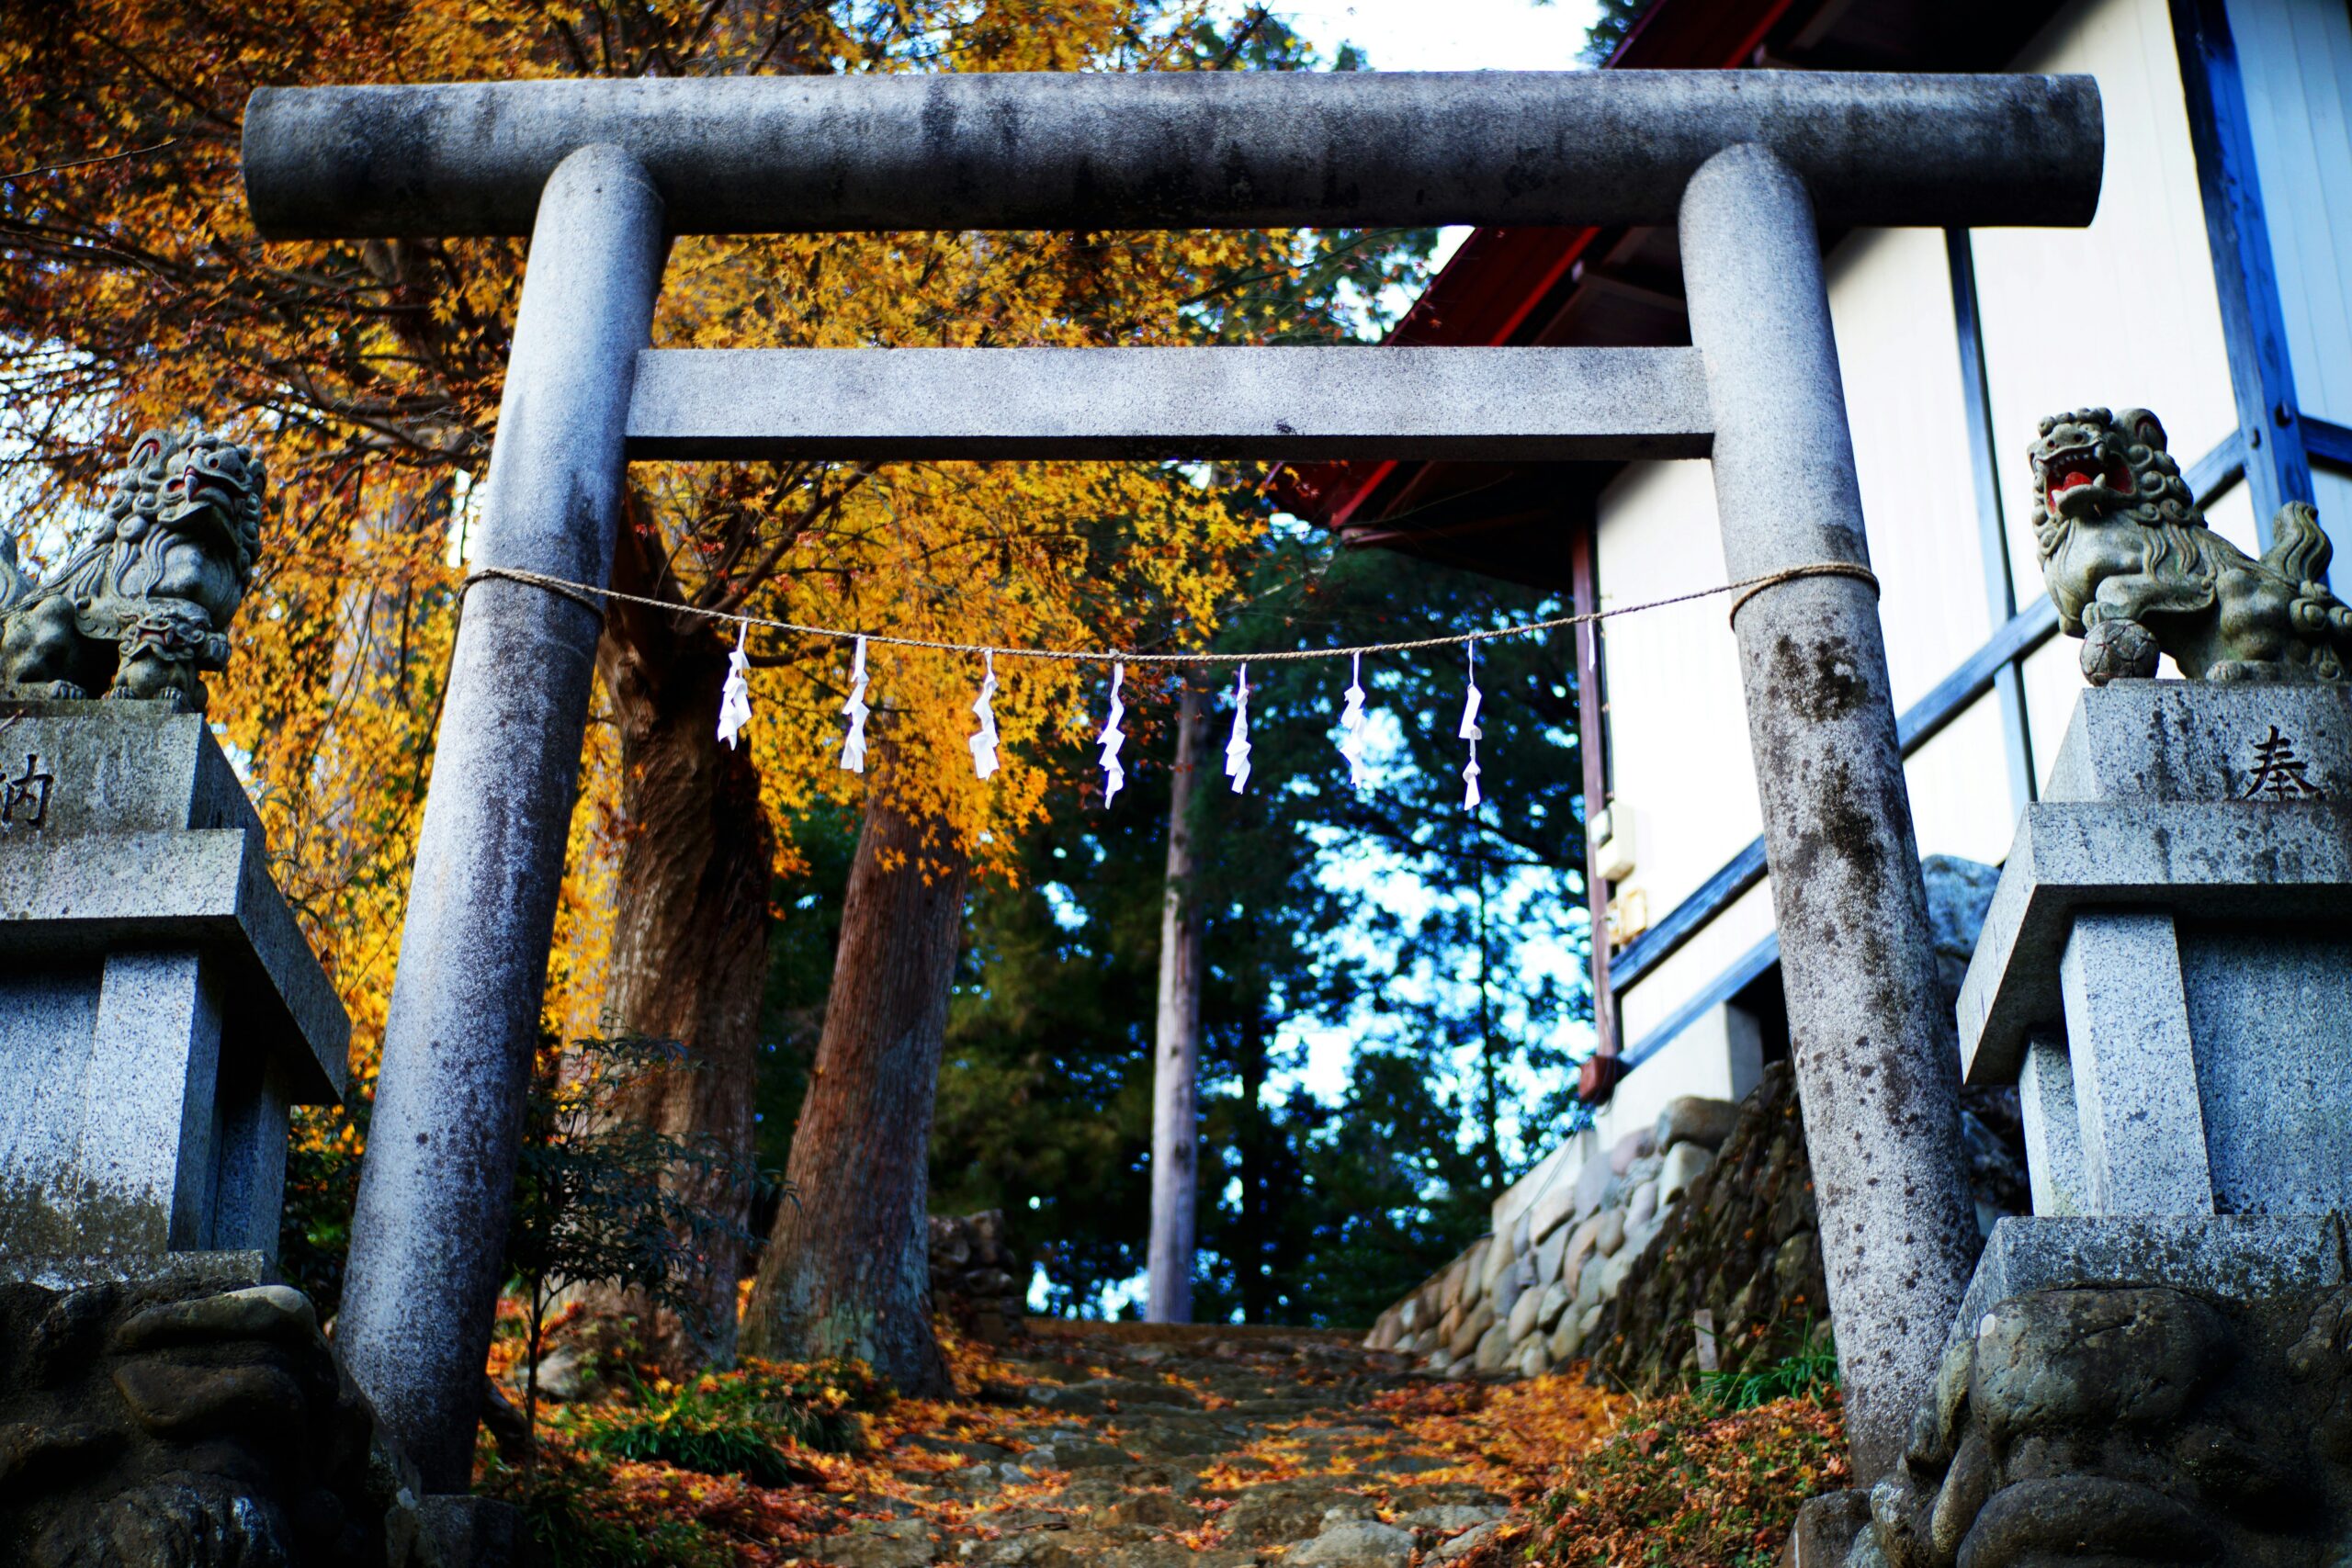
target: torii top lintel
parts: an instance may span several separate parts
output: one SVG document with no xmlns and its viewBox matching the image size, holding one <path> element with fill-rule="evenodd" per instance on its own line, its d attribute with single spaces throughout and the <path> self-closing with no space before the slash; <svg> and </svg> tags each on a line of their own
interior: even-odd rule
<svg viewBox="0 0 2352 1568">
<path fill-rule="evenodd" d="M 2098 91 L 2088 76 L 1615 71 L 1480 73 L 1035 73 L 547 81 L 261 89 L 244 115 L 243 170 L 254 221 L 268 239 L 529 233 L 544 182 L 566 154 L 608 142 L 629 152 L 660 187 L 672 232 L 1671 223 L 1689 176 L 1715 152 L 1744 141 L 1765 145 L 1804 180 L 1825 225 L 2080 226 L 2097 209 L 2104 151 Z"/>
</svg>

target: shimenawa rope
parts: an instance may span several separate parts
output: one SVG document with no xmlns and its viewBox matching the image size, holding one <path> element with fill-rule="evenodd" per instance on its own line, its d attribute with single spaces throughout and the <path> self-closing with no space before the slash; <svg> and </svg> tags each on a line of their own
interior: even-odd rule
<svg viewBox="0 0 2352 1568">
<path fill-rule="evenodd" d="M 481 567 L 467 575 L 460 592 L 487 579 L 512 581 L 558 594 L 602 615 L 604 603 L 620 602 L 732 624 L 845 641 L 964 654 L 1076 662 L 1191 665 L 1312 660 L 1476 644 L 1485 640 L 1527 635 L 1630 615 L 1737 592 L 1729 615 L 1733 617 L 1758 593 L 1782 583 L 1810 577 L 1840 576 L 1866 582 L 1876 595 L 1880 582 L 1867 567 L 1850 562 L 1816 562 L 1644 603 L 1446 636 L 1321 649 L 1249 653 L 1158 653 L 1125 650 L 1059 650 L 911 638 L 803 624 L 637 595 L 518 569 Z"/>
</svg>

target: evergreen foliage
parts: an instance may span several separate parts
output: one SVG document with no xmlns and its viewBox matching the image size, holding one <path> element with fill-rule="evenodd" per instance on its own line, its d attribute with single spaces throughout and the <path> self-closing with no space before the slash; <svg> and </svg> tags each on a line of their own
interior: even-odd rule
<svg viewBox="0 0 2352 1568">
<path fill-rule="evenodd" d="M 1586 63 L 1598 66 L 1607 62 L 1655 0 L 1598 0 L 1595 19 L 1588 33 L 1582 57 Z"/>
<path fill-rule="evenodd" d="M 716 1325 L 696 1321 L 707 1295 L 699 1283 L 718 1269 L 731 1280 L 745 1249 L 757 1239 L 731 1217 L 731 1202 L 697 1201 L 696 1195 L 740 1191 L 753 1176 L 715 1134 L 674 1135 L 618 1114 L 618 1103 L 634 1081 L 647 1075 L 697 1070 L 684 1050 L 673 1043 L 626 1035 L 579 1040 L 569 1052 L 542 1051 L 534 1066 L 507 1243 L 507 1264 L 524 1302 L 527 1334 L 526 1420 L 536 1426 L 537 1377 L 549 1314 L 560 1293 L 588 1285 L 641 1292 L 650 1307 L 681 1314 L 690 1333 L 708 1338 Z"/>
<path fill-rule="evenodd" d="M 1249 794 L 1234 796 L 1218 772 L 1196 795 L 1205 919 L 1200 1318 L 1363 1323 L 1484 1228 L 1487 1200 L 1574 1122 L 1567 1050 L 1588 1019 L 1572 671 L 1565 635 L 1487 641 L 1479 655 L 1486 803 L 1475 816 L 1461 807 L 1463 664 L 1457 649 L 1367 659 L 1363 675 L 1382 750 L 1379 784 L 1359 796 L 1332 745 L 1346 663 L 1261 663 L 1251 666 L 1254 769 Z M 1097 1312 L 1141 1269 L 1149 1198 L 1151 1055 L 1174 706 L 1172 683 L 1129 671 L 1130 784 L 1106 812 L 1097 782 L 1025 839 L 1020 876 L 975 897 L 933 1135 L 932 1203 L 937 1213 L 1003 1207 L 1023 1248 L 1043 1261 L 1054 1311 Z M 1266 650 L 1430 636 L 1557 614 L 1556 597 L 1381 552 L 1340 552 L 1325 536 L 1292 530 L 1272 543 L 1220 648 Z M 1302 1031 L 1350 1039 L 1349 1082 L 1329 1104 L 1300 1083 Z M 792 958 L 798 979 L 774 994 L 772 1022 L 807 1007 L 814 964 Z M 1225 670 L 1205 739 L 1208 765 L 1216 767 L 1229 719 Z M 839 897 L 813 882 L 786 890 L 795 902 Z"/>
</svg>

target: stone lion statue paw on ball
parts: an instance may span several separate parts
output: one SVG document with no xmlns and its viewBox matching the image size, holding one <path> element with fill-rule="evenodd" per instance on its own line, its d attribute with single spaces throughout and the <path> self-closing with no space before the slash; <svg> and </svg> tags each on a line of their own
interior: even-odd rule
<svg viewBox="0 0 2352 1568">
<path fill-rule="evenodd" d="M 2332 547 L 2311 504 L 2290 502 L 2276 513 L 2272 545 L 2257 561 L 2211 530 L 2169 452 L 2163 426 L 2148 410 L 2088 408 L 2042 419 L 2030 454 L 2035 479 L 2034 527 L 2045 581 L 2065 632 L 2084 639 L 2081 666 L 2091 684 L 2154 675 L 2160 655 L 2168 654 L 2188 678 L 2213 681 L 2343 682 L 2352 677 L 2352 612 L 2325 585 Z"/>
<path fill-rule="evenodd" d="M 51 581 L 36 583 L 19 570 L 12 544 L 0 534 L 0 697 L 168 700 L 187 710 L 203 712 L 208 695 L 199 672 L 225 669 L 231 649 L 225 630 L 253 580 L 266 479 L 264 465 L 250 448 L 192 425 L 180 432 L 151 431 L 137 438 L 104 516 L 83 536 Z"/>
</svg>

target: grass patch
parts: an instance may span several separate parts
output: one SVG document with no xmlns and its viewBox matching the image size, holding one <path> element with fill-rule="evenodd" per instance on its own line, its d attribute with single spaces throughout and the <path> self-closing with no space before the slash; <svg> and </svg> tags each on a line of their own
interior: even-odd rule
<svg viewBox="0 0 2352 1568">
<path fill-rule="evenodd" d="M 758 1486 L 782 1486 L 818 1479 L 816 1472 L 791 1458 L 794 1448 L 833 1453 L 857 1453 L 865 1444 L 859 1415 L 884 1407 L 889 1391 L 860 1363 L 837 1362 L 789 1365 L 752 1360 L 730 1373 L 706 1375 L 684 1384 L 638 1382 L 634 1402 L 596 1410 L 582 1420 L 575 1439 L 580 1450 L 611 1460 L 647 1462 L 712 1475 L 739 1474 Z"/>
<path fill-rule="evenodd" d="M 1808 1332 L 1808 1348 L 1759 1368 L 1740 1371 L 1701 1372 L 1696 1382 L 1699 1396 L 1720 1411 L 1734 1412 L 1750 1409 L 1785 1399 L 1810 1399 L 1818 1403 L 1839 1388 L 1838 1364 L 1834 1344 L 1815 1341 Z"/>
<path fill-rule="evenodd" d="M 622 1518 L 614 1517 L 605 1506 L 611 1499 L 612 1477 L 603 1464 L 581 1456 L 559 1455 L 543 1463 L 526 1486 L 520 1472 L 497 1464 L 479 1480 L 481 1491 L 505 1497 L 519 1506 L 526 1562 L 534 1568 L 733 1568 L 737 1557 L 728 1544 L 687 1517 Z"/>
</svg>

